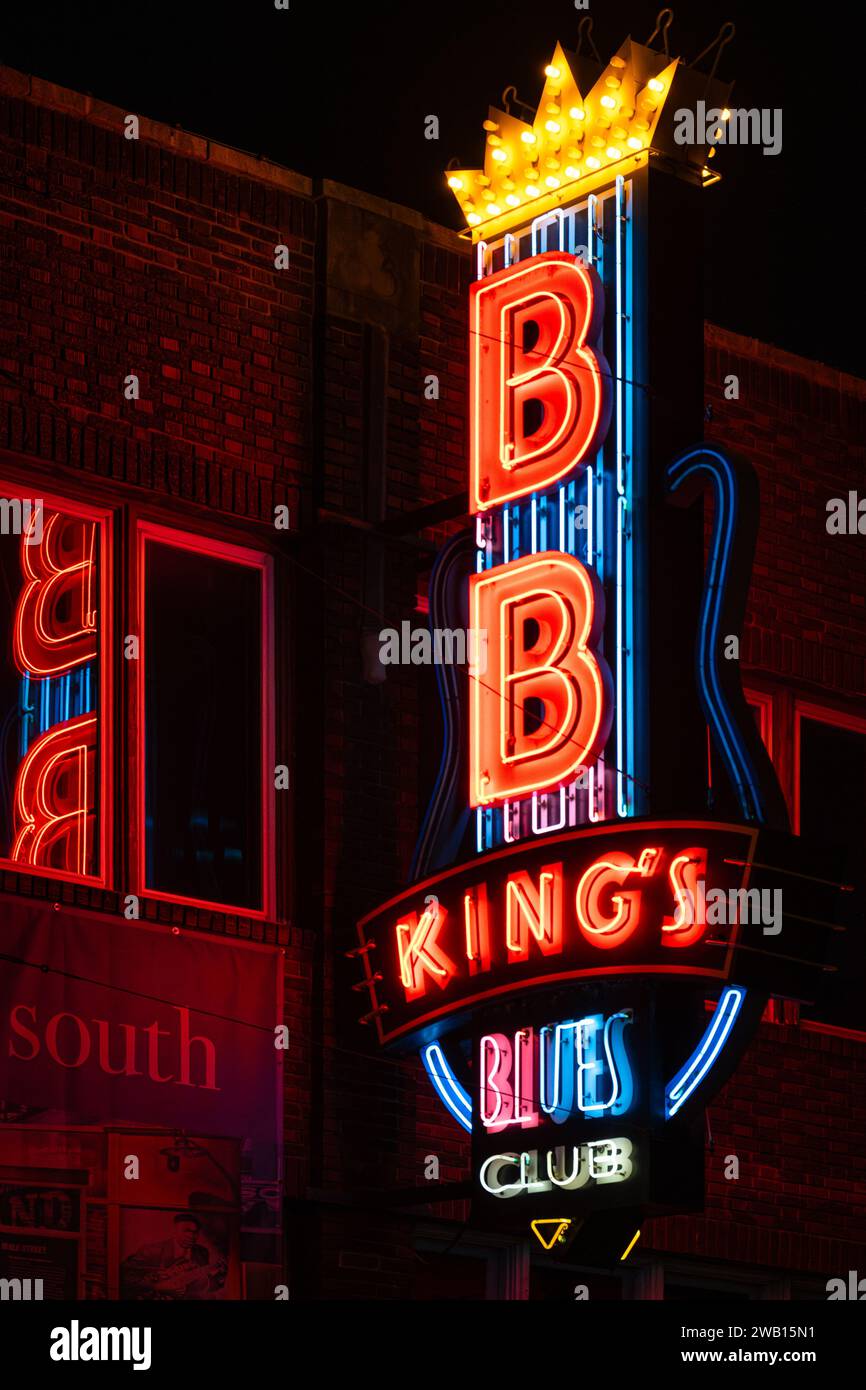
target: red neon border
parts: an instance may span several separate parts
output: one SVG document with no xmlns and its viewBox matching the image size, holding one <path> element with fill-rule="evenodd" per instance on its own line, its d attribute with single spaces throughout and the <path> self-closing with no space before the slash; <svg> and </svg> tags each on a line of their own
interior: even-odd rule
<svg viewBox="0 0 866 1390">
<path fill-rule="evenodd" d="M 725 980 L 730 977 L 733 955 L 740 937 L 738 922 L 727 945 L 724 964 L 717 969 L 688 966 L 604 966 L 578 969 L 519 980 L 452 1001 L 389 1032 L 384 1031 L 381 1014 L 377 1014 L 375 1021 L 380 1044 L 384 1045 L 429 1026 L 436 1021 L 501 995 L 553 984 L 599 976 L 611 977 L 629 974 L 679 976 Z M 644 832 L 681 830 L 736 834 L 749 840 L 742 882 L 743 889 L 748 887 L 759 831 L 755 826 L 723 822 L 684 820 L 633 820 L 600 827 L 590 827 L 544 840 L 545 847 L 570 844 L 585 838 L 604 840 L 611 836 Z M 481 876 L 491 863 L 525 853 L 528 847 L 534 848 L 537 842 L 530 841 L 502 847 L 488 855 L 462 863 L 413 885 L 367 914 L 356 925 L 361 946 L 367 946 L 365 927 L 385 913 L 454 876 L 476 868 Z M 373 1011 L 379 1007 L 373 968 L 366 950 L 362 955 L 365 979 Z"/>
<path fill-rule="evenodd" d="M 114 690 L 113 667 L 114 625 L 114 556 L 112 542 L 112 522 L 114 509 L 108 506 L 96 507 L 43 491 L 39 484 L 25 489 L 21 484 L 4 481 L 0 486 L 5 497 L 42 501 L 45 509 L 55 509 L 77 519 L 95 522 L 98 528 L 99 548 L 99 619 L 98 630 L 99 698 L 96 712 L 98 725 L 98 779 L 97 836 L 99 873 L 91 875 L 25 864 L 0 854 L 0 869 L 53 881 L 69 882 L 110 890 L 114 883 Z"/>
<path fill-rule="evenodd" d="M 274 804 L 270 789 L 275 747 L 274 704 L 269 676 L 274 667 L 274 591 L 272 558 L 264 552 L 141 519 L 136 523 L 134 611 L 139 639 L 139 657 L 133 685 L 133 717 L 137 730 L 132 742 L 130 804 L 131 864 L 136 882 L 133 891 L 140 897 L 190 906 L 256 920 L 275 920 L 276 899 L 275 872 L 276 856 Z M 145 687 L 146 640 L 145 621 L 145 553 L 148 540 L 260 570 L 262 598 L 261 685 L 262 696 L 261 787 L 262 843 L 261 885 L 262 907 L 254 908 L 240 904 L 226 904 L 169 893 L 146 886 L 145 797 L 145 758 L 146 754 Z"/>
<path fill-rule="evenodd" d="M 797 835 L 801 835 L 801 725 L 803 720 L 807 719 L 866 736 L 866 718 L 850 714 L 834 708 L 797 697 L 794 702 L 794 724 L 793 735 L 794 743 L 793 774 L 794 778 L 793 795 L 793 832 Z"/>
</svg>

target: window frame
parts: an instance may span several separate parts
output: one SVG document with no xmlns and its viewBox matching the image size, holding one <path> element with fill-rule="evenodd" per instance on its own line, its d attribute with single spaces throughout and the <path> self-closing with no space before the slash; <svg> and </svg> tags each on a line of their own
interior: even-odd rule
<svg viewBox="0 0 866 1390">
<path fill-rule="evenodd" d="M 132 517 L 130 602 L 139 648 L 130 688 L 130 739 L 128 749 L 129 784 L 128 788 L 130 892 L 142 899 L 175 904 L 257 921 L 276 921 L 276 854 L 273 773 L 275 764 L 274 629 L 274 558 L 266 551 L 239 544 L 139 515 Z M 145 622 L 145 553 L 149 540 L 259 570 L 261 577 L 261 810 L 261 869 L 262 907 L 256 908 L 179 895 L 146 886 L 146 777 L 145 678 L 147 644 Z"/>
<path fill-rule="evenodd" d="M 42 488 L 38 482 L 35 487 L 17 482 L 7 471 L 4 459 L 0 492 L 6 498 L 42 502 L 44 508 L 54 510 L 84 521 L 96 522 L 99 541 L 99 621 L 98 628 L 99 702 L 97 708 L 99 773 L 97 831 L 99 873 L 85 874 L 43 866 L 33 866 L 0 853 L 0 870 L 59 883 L 69 883 L 113 892 L 115 880 L 114 828 L 115 784 L 115 655 L 114 598 L 115 591 L 114 522 L 117 509 L 109 503 L 95 505 Z"/>
<path fill-rule="evenodd" d="M 760 710 L 759 734 L 771 760 L 775 766 L 774 745 L 774 698 L 772 693 L 744 684 L 744 693 L 748 704 Z"/>
<path fill-rule="evenodd" d="M 854 715 L 840 709 L 796 696 L 794 703 L 793 740 L 793 832 L 797 835 L 801 835 L 801 727 L 804 719 L 826 724 L 844 731 L 856 733 L 866 738 L 866 717 Z"/>
</svg>

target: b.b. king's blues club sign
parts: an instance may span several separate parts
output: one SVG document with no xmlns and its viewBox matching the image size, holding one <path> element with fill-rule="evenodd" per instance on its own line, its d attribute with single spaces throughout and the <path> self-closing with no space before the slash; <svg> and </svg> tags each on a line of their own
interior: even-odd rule
<svg viewBox="0 0 866 1390">
<path fill-rule="evenodd" d="M 658 51 L 628 40 L 607 65 L 555 48 L 535 120 L 493 107 L 487 120 L 485 169 L 448 171 L 472 240 L 475 276 L 468 302 L 469 366 L 468 486 L 472 522 L 442 550 L 430 581 L 430 619 L 433 629 L 465 627 L 484 638 L 485 658 L 462 672 L 439 668 L 444 754 L 406 888 L 360 921 L 358 950 L 370 1003 L 364 1015 L 385 1049 L 421 1053 L 430 1084 L 455 1123 L 472 1135 L 473 1221 L 507 1229 L 546 1219 L 612 1221 L 701 1208 L 704 1182 L 705 1106 L 735 1068 L 773 993 L 807 998 L 838 904 L 832 869 L 791 833 L 785 803 L 730 651 L 743 626 L 759 513 L 758 484 L 751 464 L 703 440 L 702 202 L 717 175 L 710 150 L 676 144 L 673 112 L 702 98 L 724 113 L 730 89 Z M 796 909 L 769 930 L 754 905 L 765 890 L 788 890 Z"/>
</svg>

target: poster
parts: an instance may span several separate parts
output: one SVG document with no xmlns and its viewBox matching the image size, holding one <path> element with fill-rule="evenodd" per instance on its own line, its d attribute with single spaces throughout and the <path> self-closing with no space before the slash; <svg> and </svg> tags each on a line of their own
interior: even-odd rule
<svg viewBox="0 0 866 1390">
<path fill-rule="evenodd" d="M 70 1300 L 78 1297 L 79 1241 L 77 1237 L 48 1236 L 34 1231 L 11 1232 L 0 1230 L 0 1279 L 30 1281 L 30 1297 L 36 1297 L 36 1281 L 41 1281 L 41 1300 Z"/>
<path fill-rule="evenodd" d="M 237 1257 L 236 1218 L 229 1213 L 184 1209 L 166 1210 L 122 1208 L 119 1215 L 119 1297 L 123 1300 L 146 1301 L 213 1301 L 239 1297 L 239 1266 Z"/>
</svg>

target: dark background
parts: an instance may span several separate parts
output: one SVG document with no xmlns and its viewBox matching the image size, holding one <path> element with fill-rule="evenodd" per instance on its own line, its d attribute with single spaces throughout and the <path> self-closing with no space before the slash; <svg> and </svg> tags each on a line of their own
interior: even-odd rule
<svg viewBox="0 0 866 1390">
<path fill-rule="evenodd" d="M 484 6 L 453 0 L 427 2 L 290 0 L 290 11 L 276 11 L 272 0 L 212 5 L 205 3 L 22 3 L 7 15 L 0 61 L 142 114 L 273 159 L 310 176 L 334 179 L 418 209 L 448 226 L 461 227 L 461 214 L 442 177 L 452 155 L 471 168 L 481 164 L 485 109 L 512 83 L 523 100 L 535 104 L 557 38 L 572 49 L 582 15 L 571 0 L 500 0 Z M 756 147 L 719 151 L 724 183 L 707 191 L 704 257 L 708 318 L 723 326 L 866 377 L 859 244 L 860 174 L 852 161 L 862 136 L 863 22 L 855 6 L 762 0 L 725 0 L 719 9 L 700 0 L 678 0 L 671 36 L 671 54 L 692 61 L 730 18 L 738 31 L 722 58 L 718 76 L 736 82 L 733 104 L 783 109 L 783 152 L 768 158 Z M 628 34 L 644 42 L 654 29 L 659 0 L 591 1 L 595 43 L 605 62 Z M 424 140 L 424 118 L 431 113 L 440 117 L 440 141 Z"/>
</svg>

